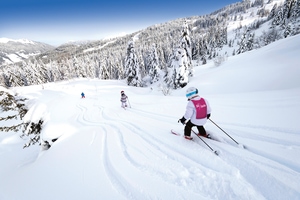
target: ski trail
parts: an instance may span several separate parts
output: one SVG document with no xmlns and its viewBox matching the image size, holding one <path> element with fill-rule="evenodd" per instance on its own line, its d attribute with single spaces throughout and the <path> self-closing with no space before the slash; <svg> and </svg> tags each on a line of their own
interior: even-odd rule
<svg viewBox="0 0 300 200">
<path fill-rule="evenodd" d="M 123 199 L 138 199 L 135 195 L 134 193 L 135 189 L 131 187 L 131 185 L 123 178 L 122 174 L 118 173 L 115 169 L 115 166 L 112 164 L 111 159 L 109 155 L 108 138 L 107 135 L 108 135 L 107 130 L 105 130 L 106 132 L 104 135 L 104 139 L 102 145 L 102 153 L 103 151 L 102 158 L 103 164 L 106 176 L 108 176 L 108 178 L 111 184 L 115 189 L 119 193 L 125 198 Z"/>
<path fill-rule="evenodd" d="M 300 150 L 299 145 L 300 147 L 300 142 L 296 138 L 290 137 L 286 137 L 286 133 L 284 133 L 277 131 L 276 132 L 268 130 L 262 130 L 259 128 L 255 128 L 255 131 L 252 132 L 250 127 L 250 133 L 248 128 L 244 127 L 237 130 L 236 127 L 227 127 L 226 129 L 229 134 L 240 143 L 246 146 L 246 149 L 259 156 L 264 157 L 278 163 L 281 163 L 293 170 L 299 173 L 300 169 L 299 160 L 292 159 L 299 154 Z M 220 131 L 218 131 L 218 135 L 223 134 L 223 143 L 231 144 L 233 146 L 239 147 L 228 137 Z M 277 151 L 275 155 L 272 149 L 281 149 L 281 151 Z M 276 138 L 276 137 L 282 138 L 280 144 Z M 252 144 L 252 146 L 247 146 L 248 143 Z M 259 133 L 261 134 L 255 134 L 255 132 Z"/>
<path fill-rule="evenodd" d="M 298 199 L 300 192 L 300 187 L 291 188 L 287 187 L 288 183 L 294 182 L 290 185 L 296 185 L 300 177 L 299 173 L 296 172 L 286 167 L 281 164 L 260 155 L 255 154 L 242 149 L 238 150 L 233 148 L 229 148 L 223 145 L 219 147 L 222 151 L 222 158 L 230 165 L 240 170 L 240 175 L 244 177 L 250 185 L 255 188 L 255 191 L 259 191 L 267 199 L 277 199 L 282 193 L 286 194 L 288 190 L 287 198 L 292 199 Z M 285 178 L 283 180 L 282 175 L 278 176 L 279 172 L 285 174 Z M 273 190 L 270 190 L 270 185 L 272 185 Z M 239 160 L 238 166 L 236 160 Z M 273 167 L 276 166 L 276 168 Z"/>
</svg>

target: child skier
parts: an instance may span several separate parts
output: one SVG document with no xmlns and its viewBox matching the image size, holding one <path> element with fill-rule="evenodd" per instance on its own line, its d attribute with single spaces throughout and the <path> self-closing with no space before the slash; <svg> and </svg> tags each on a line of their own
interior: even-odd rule
<svg viewBox="0 0 300 200">
<path fill-rule="evenodd" d="M 128 97 L 129 96 L 125 95 L 124 91 L 121 91 L 121 100 L 120 98 L 121 104 L 121 108 L 122 106 L 125 110 L 125 107 L 127 107 L 127 101 Z"/>
<path fill-rule="evenodd" d="M 82 98 L 85 98 L 85 94 L 82 92 L 81 94 Z"/>
<path fill-rule="evenodd" d="M 208 118 L 210 117 L 211 111 L 208 101 L 198 95 L 198 89 L 197 89 L 193 87 L 187 89 L 186 93 L 186 97 L 187 97 L 189 102 L 188 103 L 186 107 L 186 111 L 183 117 L 177 121 L 185 125 L 184 132 L 185 138 L 190 140 L 192 139 L 191 134 L 191 130 L 193 126 L 196 126 L 198 130 L 198 135 L 210 138 L 209 134 L 207 134 L 203 126 L 207 121 Z M 188 120 L 187 124 L 186 120 Z"/>
</svg>

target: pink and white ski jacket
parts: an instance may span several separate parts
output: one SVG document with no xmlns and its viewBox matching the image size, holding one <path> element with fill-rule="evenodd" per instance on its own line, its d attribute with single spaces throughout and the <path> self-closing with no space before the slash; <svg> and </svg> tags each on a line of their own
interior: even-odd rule
<svg viewBox="0 0 300 200">
<path fill-rule="evenodd" d="M 122 97 L 121 98 L 120 101 L 124 103 L 126 102 L 128 97 L 124 94 L 120 96 Z"/>
<path fill-rule="evenodd" d="M 185 120 L 186 119 L 190 119 L 192 123 L 199 126 L 203 126 L 207 121 L 207 114 L 209 114 L 211 113 L 211 109 L 209 104 L 208 101 L 203 98 L 199 97 L 201 96 L 196 96 L 189 101 L 186 107 L 186 111 L 184 115 Z"/>
</svg>

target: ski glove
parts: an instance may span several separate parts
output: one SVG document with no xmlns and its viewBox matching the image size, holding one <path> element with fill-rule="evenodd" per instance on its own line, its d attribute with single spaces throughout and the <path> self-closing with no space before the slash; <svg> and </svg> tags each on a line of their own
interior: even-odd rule
<svg viewBox="0 0 300 200">
<path fill-rule="evenodd" d="M 207 114 L 207 119 L 209 119 L 211 114 Z"/>
<path fill-rule="evenodd" d="M 178 120 L 178 124 L 180 122 L 184 125 L 186 120 L 183 116 L 182 118 Z"/>
</svg>

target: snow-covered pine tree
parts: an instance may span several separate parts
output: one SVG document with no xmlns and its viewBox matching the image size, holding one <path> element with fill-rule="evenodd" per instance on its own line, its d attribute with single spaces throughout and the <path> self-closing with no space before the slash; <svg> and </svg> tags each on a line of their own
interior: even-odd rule
<svg viewBox="0 0 300 200">
<path fill-rule="evenodd" d="M 28 110 L 24 103 L 25 99 L 18 98 L 12 94 L 13 93 L 8 90 L 9 91 L 4 91 L 0 90 L 0 109 L 2 113 L 2 114 L 0 118 L 0 122 L 3 121 L 7 121 L 12 119 L 16 120 L 18 124 L 11 124 L 8 126 L 3 126 L 4 122 L 0 127 L 0 131 L 4 131 L 7 132 L 12 131 L 16 131 L 14 132 L 21 130 L 21 129 L 23 125 L 22 120 Z"/>
<path fill-rule="evenodd" d="M 288 36 L 293 34 L 293 29 L 291 24 L 289 24 L 291 23 L 287 24 L 285 28 L 284 33 L 283 33 L 285 38 L 288 37 Z"/>
<path fill-rule="evenodd" d="M 21 79 L 22 69 L 18 68 L 20 67 L 18 66 L 14 67 L 11 67 L 7 69 L 7 73 L 9 78 L 9 84 L 10 86 L 8 87 L 16 87 L 23 86 L 23 80 Z"/>
<path fill-rule="evenodd" d="M 127 77 L 127 84 L 131 86 L 135 86 L 138 87 L 142 86 L 141 77 L 139 69 L 140 68 L 138 58 L 135 52 L 134 46 L 134 42 L 133 41 L 129 41 L 128 43 L 127 52 L 125 60 L 125 77 Z"/>
<path fill-rule="evenodd" d="M 139 68 L 139 72 L 140 76 L 141 84 L 140 86 L 143 86 L 144 84 L 143 78 L 148 74 L 148 70 L 147 72 L 144 61 L 144 56 L 143 58 L 142 54 L 137 54 L 138 56 L 138 61 L 139 65 L 138 63 Z"/>
<path fill-rule="evenodd" d="M 218 34 L 218 47 L 221 48 L 225 45 L 229 44 L 228 43 L 228 42 L 227 38 L 228 40 L 227 33 L 227 26 L 224 25 L 221 29 L 221 27 L 219 27 Z"/>
<path fill-rule="evenodd" d="M 164 80 L 163 87 L 166 89 L 164 90 L 169 90 L 171 88 L 173 89 L 174 87 L 175 79 L 174 66 L 171 64 L 167 66 L 164 70 L 165 75 L 164 76 Z"/>
<path fill-rule="evenodd" d="M 115 64 L 116 70 L 116 75 L 115 79 L 120 80 L 124 78 L 124 59 L 122 59 L 123 55 L 120 54 L 122 53 L 118 53 L 115 59 L 117 60 L 115 60 L 116 66 Z"/>
<path fill-rule="evenodd" d="M 22 66 L 20 70 L 22 70 L 21 77 L 24 86 L 28 86 L 32 84 L 33 80 L 32 79 L 35 74 L 32 71 L 31 67 L 28 67 L 30 66 L 26 64 L 25 61 L 22 61 Z"/>
<path fill-rule="evenodd" d="M 253 33 L 249 32 L 247 43 L 246 42 L 247 51 L 249 51 L 253 50 L 254 46 L 254 41 L 255 33 Z"/>
<path fill-rule="evenodd" d="M 69 71 L 69 70 L 66 64 L 62 63 L 56 63 L 60 76 L 60 80 L 67 80 L 71 77 Z"/>
<path fill-rule="evenodd" d="M 274 13 L 276 14 L 274 15 L 272 23 L 273 27 L 276 26 L 281 25 L 284 17 L 284 13 L 282 7 L 279 7 L 278 11 Z"/>
<path fill-rule="evenodd" d="M 237 54 L 244 53 L 244 52 L 252 50 L 254 46 L 254 33 L 251 33 L 249 29 L 247 27 L 241 37 L 241 42 L 240 40 L 238 44 L 239 46 L 239 47 L 237 51 L 236 52 Z"/>
<path fill-rule="evenodd" d="M 74 55 L 72 61 L 71 59 L 72 65 L 73 70 L 74 68 L 75 73 L 75 77 L 78 78 L 83 78 L 87 77 L 86 72 L 85 65 L 81 58 L 78 56 Z"/>
<path fill-rule="evenodd" d="M 149 54 L 147 58 L 147 68 L 149 68 L 149 75 L 151 83 L 151 84 L 158 81 L 160 77 L 161 70 L 159 64 L 159 60 L 156 47 L 156 44 L 152 44 Z"/>
<path fill-rule="evenodd" d="M 287 17 L 288 17 L 285 22 L 285 26 L 283 26 L 284 30 L 284 37 L 291 36 L 299 33 L 300 32 L 300 28 L 299 25 L 297 25 L 299 21 L 299 19 L 297 23 L 297 20 L 300 16 L 300 0 L 290 0 L 289 3 L 288 12 Z"/>
<path fill-rule="evenodd" d="M 100 70 L 99 57 L 95 54 L 97 53 L 93 53 L 92 56 L 93 61 L 92 63 L 94 66 L 94 70 L 95 70 L 94 72 L 95 78 L 100 78 Z"/>
<path fill-rule="evenodd" d="M 285 0 L 283 7 L 284 19 L 289 19 L 291 17 L 293 8 L 296 4 L 296 1 L 298 0 Z"/>
<path fill-rule="evenodd" d="M 105 59 L 103 55 L 100 55 L 98 59 L 99 77 L 98 75 L 99 79 L 104 79 L 105 69 L 104 65 L 105 67 Z"/>
<path fill-rule="evenodd" d="M 189 28 L 186 22 L 183 26 L 182 31 L 182 35 L 180 41 L 180 48 L 182 48 L 185 52 L 184 51 L 186 59 L 185 64 L 188 71 L 188 75 L 191 76 L 193 76 L 194 72 L 192 62 L 192 47 Z"/>
<path fill-rule="evenodd" d="M 261 6 L 262 7 L 264 3 L 264 0 L 255 0 L 251 5 L 251 7 L 257 7 Z"/>
<path fill-rule="evenodd" d="M 182 33 L 178 46 L 173 50 L 173 54 L 171 56 L 170 63 L 168 67 L 167 68 L 166 73 L 164 77 L 164 80 L 167 86 L 167 87 L 171 87 L 174 89 L 185 87 L 187 85 L 189 76 L 193 76 L 192 56 L 191 45 L 191 40 L 189 36 L 189 29 L 187 24 L 185 23 L 183 26 Z"/>
<path fill-rule="evenodd" d="M 299 28 L 297 30 L 297 26 L 295 26 L 297 18 L 300 16 L 300 1 L 298 0 L 285 0 L 283 5 L 278 8 L 275 12 L 272 22 L 272 28 L 275 29 L 277 25 L 279 30 L 279 34 L 284 37 L 286 37 L 292 35 L 298 34 Z M 272 43 L 274 41 L 278 39 L 276 39 L 275 40 L 271 40 Z"/>
<path fill-rule="evenodd" d="M 277 11 L 274 16 L 272 23 L 273 26 L 281 26 L 284 30 L 285 28 L 285 27 L 289 22 L 291 20 L 290 18 L 294 19 L 293 16 L 294 18 L 297 14 L 297 8 L 298 10 L 298 15 L 299 13 L 299 0 L 285 0 L 283 5 L 279 7 Z"/>
<path fill-rule="evenodd" d="M 275 27 L 270 29 L 267 32 L 263 31 L 263 33 L 260 37 L 261 39 L 259 40 L 263 41 L 263 46 L 267 45 L 273 42 L 282 38 L 282 37 L 279 30 L 277 30 L 279 29 Z"/>
<path fill-rule="evenodd" d="M 268 20 L 272 19 L 276 14 L 277 7 L 277 3 L 276 2 L 273 6 L 273 7 L 270 12 L 268 18 Z"/>
<path fill-rule="evenodd" d="M 201 60 L 203 65 L 205 65 L 207 62 L 207 57 L 208 47 L 206 38 L 202 38 L 200 41 L 199 49 L 200 57 Z"/>
<path fill-rule="evenodd" d="M 173 86 L 174 89 L 185 87 L 187 85 L 188 81 L 189 72 L 188 67 L 188 60 L 185 49 L 179 47 L 174 50 L 173 58 L 171 60 L 171 69 L 173 69 L 173 75 L 170 77 L 172 77 L 174 81 Z"/>
<path fill-rule="evenodd" d="M 14 131 L 12 132 L 17 132 L 22 130 L 20 137 L 27 140 L 27 141 L 23 148 L 28 147 L 32 145 L 37 143 L 41 143 L 40 139 L 40 135 L 42 127 L 44 120 L 39 118 L 38 122 L 25 119 L 28 112 L 28 107 L 26 103 L 28 99 L 23 98 L 15 94 L 9 90 L 3 90 L 0 87 L 0 107 L 1 113 L 0 122 L 0 131 L 9 132 Z M 9 123 L 5 126 L 1 121 L 9 121 L 13 119 L 13 121 Z"/>
<path fill-rule="evenodd" d="M 160 44 L 157 44 L 157 52 L 160 62 L 161 67 L 162 65 L 161 69 L 163 70 L 167 67 L 167 63 L 169 63 L 170 56 L 172 51 L 171 50 L 168 46 L 164 45 L 161 41 Z"/>
<path fill-rule="evenodd" d="M 300 17 L 300 0 L 297 0 L 297 1 L 294 6 L 292 12 L 292 17 L 295 18 Z"/>
<path fill-rule="evenodd" d="M 246 52 L 247 46 L 246 48 L 247 38 L 247 31 L 249 30 L 247 30 L 242 34 L 241 39 L 238 43 L 239 47 L 237 51 L 235 52 L 238 54 Z"/>
<path fill-rule="evenodd" d="M 112 70 L 112 65 L 111 61 L 109 57 L 109 55 L 105 56 L 105 65 L 103 65 L 103 69 L 104 69 L 103 71 L 104 73 L 102 77 L 104 79 L 105 79 L 109 80 L 111 76 Z"/>
<path fill-rule="evenodd" d="M 200 43 L 199 42 L 200 38 L 196 38 L 192 41 L 194 41 L 192 44 L 192 49 L 191 47 L 192 51 L 192 60 L 200 60 L 200 56 L 198 55 L 200 55 L 199 51 L 200 53 L 199 47 Z"/>
<path fill-rule="evenodd" d="M 95 78 L 95 67 L 94 69 L 95 65 L 93 63 L 93 59 L 92 55 L 88 54 L 84 54 L 83 56 L 84 60 L 84 63 L 86 67 L 86 71 L 87 77 L 94 78 Z"/>
</svg>

